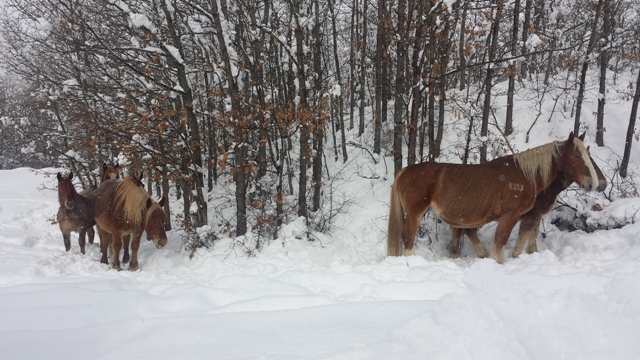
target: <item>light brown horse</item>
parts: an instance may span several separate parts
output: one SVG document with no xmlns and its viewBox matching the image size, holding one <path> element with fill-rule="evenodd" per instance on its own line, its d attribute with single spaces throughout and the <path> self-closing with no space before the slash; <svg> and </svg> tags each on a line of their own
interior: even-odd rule
<svg viewBox="0 0 640 360">
<path fill-rule="evenodd" d="M 60 206 L 57 215 L 57 219 L 63 238 L 66 251 L 70 251 L 70 233 L 74 231 L 79 233 L 79 244 L 82 254 L 85 254 L 86 235 L 90 230 L 89 237 L 89 242 L 93 244 L 93 227 L 96 223 L 94 219 L 94 204 L 90 199 L 77 192 L 72 182 L 74 173 L 70 172 L 66 177 L 59 173 L 57 174 L 58 186 L 58 196 Z"/>
<path fill-rule="evenodd" d="M 137 256 L 142 234 L 146 230 L 148 239 L 153 241 L 158 249 L 166 246 L 167 238 L 164 227 L 165 214 L 162 208 L 165 200 L 164 198 L 158 203 L 152 200 L 149 194 L 135 183 L 131 178 L 126 178 L 121 181 L 115 180 L 108 180 L 102 183 L 96 191 L 96 200 L 95 207 L 96 221 L 101 239 L 102 263 L 107 263 L 107 256 L 106 251 L 108 246 L 110 254 L 110 264 L 114 269 L 121 270 L 119 258 L 123 235 L 131 235 L 131 257 L 129 270 L 137 270 L 139 266 Z"/>
<path fill-rule="evenodd" d="M 119 164 L 109 164 L 103 163 L 101 175 L 101 183 L 107 180 L 112 179 L 120 179 Z M 95 187 L 92 187 L 84 189 L 79 193 L 84 196 L 91 201 L 93 207 L 94 199 L 94 193 L 96 189 Z M 95 232 L 93 226 L 86 228 L 86 233 L 90 244 L 94 244 Z M 125 257 L 128 261 L 129 257 L 128 248 L 125 252 Z"/>
<path fill-rule="evenodd" d="M 586 190 L 595 190 L 596 173 L 583 142 L 571 133 L 566 141 L 557 141 L 531 149 L 518 154 L 502 157 L 486 163 L 475 165 L 424 163 L 409 166 L 403 169 L 396 175 L 391 192 L 390 209 L 388 228 L 388 255 L 401 256 L 404 244 L 404 255 L 412 255 L 415 236 L 420 220 L 426 211 L 430 210 L 443 221 L 456 228 L 469 229 L 477 228 L 492 221 L 497 221 L 491 257 L 499 263 L 504 263 L 503 248 L 507 241 L 511 231 L 521 216 L 533 208 L 537 195 L 550 186 L 561 172 L 569 183 L 576 182 Z M 452 232 L 452 237 L 458 235 Z"/>
<path fill-rule="evenodd" d="M 120 179 L 121 177 L 120 169 L 119 168 L 119 164 L 111 164 L 103 163 L 102 167 L 101 178 L 101 183 L 107 180 L 112 179 Z"/>
<path fill-rule="evenodd" d="M 529 254 L 537 251 L 537 235 L 539 231 L 539 227 L 542 216 L 552 210 L 558 195 L 572 184 L 565 176 L 563 172 L 558 172 L 556 179 L 552 182 L 550 186 L 537 195 L 534 207 L 520 218 L 520 226 L 517 241 L 511 255 L 514 259 L 522 253 L 525 243 L 529 242 L 526 251 Z M 455 258 L 459 256 L 459 241 L 462 235 L 467 235 L 476 250 L 478 257 L 486 257 L 487 254 L 479 239 L 477 233 L 479 228 L 462 229 L 451 226 L 452 237 L 452 241 L 450 249 L 450 257 Z M 607 181 L 604 175 L 591 156 L 588 157 L 594 167 L 598 181 L 598 185 L 595 190 L 601 192 L 605 190 L 607 186 Z M 586 134 L 585 132 L 578 138 L 583 141 Z M 587 146 L 587 151 L 589 154 L 589 149 Z"/>
</svg>

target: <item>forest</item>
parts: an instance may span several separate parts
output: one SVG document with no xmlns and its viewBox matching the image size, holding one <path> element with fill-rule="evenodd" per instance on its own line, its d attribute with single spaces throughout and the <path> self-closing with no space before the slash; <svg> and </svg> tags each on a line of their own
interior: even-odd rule
<svg viewBox="0 0 640 360">
<path fill-rule="evenodd" d="M 529 132 L 540 122 L 550 121 L 549 110 L 573 121 L 575 134 L 588 130 L 595 135 L 595 146 L 624 142 L 625 150 L 614 172 L 626 178 L 631 147 L 640 135 L 634 122 L 640 93 L 640 2 L 633 0 L 422 0 L 240 0 L 6 0 L 0 19 L 2 50 L 0 54 L 0 168 L 59 166 L 75 173 L 85 187 L 95 186 L 102 163 L 118 163 L 132 174 L 143 174 L 147 190 L 161 198 L 174 189 L 183 205 L 180 213 L 165 206 L 165 212 L 187 230 L 211 223 L 209 203 L 215 185 L 230 188 L 234 218 L 225 225 L 229 235 L 239 236 L 251 231 L 273 239 L 287 218 L 306 217 L 319 231 L 332 219 L 334 209 L 321 209 L 331 193 L 331 181 L 326 170 L 327 162 L 348 162 L 349 147 L 367 152 L 374 163 L 389 155 L 393 160 L 388 169 L 391 176 L 405 166 L 424 161 L 483 162 L 514 151 L 510 143 L 517 135 L 529 142 Z M 629 122 L 625 138 L 607 138 L 607 95 L 611 87 L 627 88 L 613 97 L 634 101 L 630 118 L 614 120 Z M 538 107 L 534 121 L 514 131 L 514 97 L 529 96 Z M 586 114 L 582 108 L 589 89 L 597 89 L 597 113 Z M 625 85 L 629 75 L 637 73 L 638 79 Z M 588 127 L 585 117 L 595 120 L 596 128 Z M 622 196 L 638 196 L 632 190 Z"/>
</svg>

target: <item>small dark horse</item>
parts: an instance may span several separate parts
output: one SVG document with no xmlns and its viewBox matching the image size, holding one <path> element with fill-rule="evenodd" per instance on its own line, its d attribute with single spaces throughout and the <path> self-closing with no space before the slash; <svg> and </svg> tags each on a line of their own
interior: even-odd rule
<svg viewBox="0 0 640 360">
<path fill-rule="evenodd" d="M 119 253 L 122 246 L 122 236 L 131 234 L 131 257 L 129 270 L 137 270 L 139 266 L 137 256 L 142 234 L 146 230 L 148 239 L 153 241 L 158 249 L 166 246 L 167 238 L 164 227 L 165 214 L 163 210 L 164 198 L 158 203 L 152 200 L 149 194 L 131 178 L 126 178 L 121 181 L 115 180 L 108 180 L 104 182 L 96 189 L 95 218 L 101 238 L 102 263 L 107 263 L 107 256 L 106 251 L 108 246 L 110 253 L 110 264 L 114 269 L 121 270 L 119 258 Z"/>
<path fill-rule="evenodd" d="M 96 223 L 94 217 L 94 204 L 89 198 L 77 192 L 72 182 L 73 177 L 73 173 L 70 172 L 66 178 L 60 173 L 57 174 L 58 186 L 58 195 L 60 206 L 57 215 L 57 220 L 63 236 L 66 251 L 70 251 L 70 235 L 71 231 L 79 232 L 79 244 L 82 254 L 85 254 L 86 233 L 90 231 L 89 238 L 89 242 L 93 244 L 93 227 Z"/>
<path fill-rule="evenodd" d="M 556 178 L 550 186 L 537 195 L 534 207 L 525 214 L 520 217 L 520 226 L 517 241 L 511 255 L 514 259 L 523 252 L 524 244 L 528 242 L 528 246 L 526 252 L 530 254 L 537 251 L 537 237 L 539 226 L 542 216 L 552 210 L 558 195 L 572 184 L 565 176 L 563 172 L 559 172 Z M 464 229 L 451 226 L 452 238 L 450 257 L 455 258 L 459 256 L 459 241 L 463 234 L 467 236 L 476 250 L 478 257 L 486 257 L 487 253 L 480 241 L 477 234 L 479 228 L 472 228 Z M 601 192 L 605 190 L 607 185 L 607 181 L 600 169 L 590 156 L 589 157 L 597 175 L 598 183 L 596 190 Z M 584 133 L 578 138 L 583 141 L 586 133 Z"/>
<path fill-rule="evenodd" d="M 492 221 L 498 221 L 491 257 L 499 263 L 504 262 L 503 248 L 513 228 L 520 218 L 534 207 L 537 195 L 549 187 L 557 177 L 559 173 L 563 173 L 567 181 L 578 183 L 584 190 L 594 190 L 597 175 L 582 141 L 571 133 L 566 141 L 557 141 L 528 150 L 518 154 L 502 157 L 486 163 L 475 165 L 424 163 L 409 166 L 403 169 L 396 175 L 391 192 L 390 209 L 388 228 L 388 255 L 401 256 L 404 244 L 404 255 L 412 255 L 415 236 L 419 223 L 425 212 L 429 210 L 442 220 L 453 227 L 466 229 L 479 227 Z"/>
</svg>

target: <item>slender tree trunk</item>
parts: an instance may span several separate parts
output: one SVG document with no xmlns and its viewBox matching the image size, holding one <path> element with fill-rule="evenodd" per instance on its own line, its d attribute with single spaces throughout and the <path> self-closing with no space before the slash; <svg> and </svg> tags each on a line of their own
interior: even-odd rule
<svg viewBox="0 0 640 360">
<path fill-rule="evenodd" d="M 495 13 L 495 17 L 491 32 L 492 39 L 490 44 L 489 53 L 489 64 L 487 68 L 487 73 L 485 83 L 485 94 L 483 108 L 483 114 L 481 126 L 481 135 L 483 143 L 481 148 L 480 159 L 481 163 L 487 161 L 487 147 L 488 125 L 489 115 L 491 111 L 491 100 L 493 75 L 495 70 L 493 62 L 497 51 L 499 27 L 502 13 L 502 0 L 497 0 L 496 3 L 497 8 Z"/>
<path fill-rule="evenodd" d="M 359 4 L 357 0 L 353 0 L 352 5 L 350 31 L 350 48 L 349 65 L 350 69 L 349 74 L 349 95 L 350 99 L 349 104 L 350 109 L 349 114 L 349 130 L 353 130 L 354 126 L 355 93 L 356 91 L 356 53 L 355 51 L 358 33 L 357 30 L 357 23 L 359 19 L 358 14 L 358 8 Z M 336 35 L 335 36 L 336 31 L 334 29 L 334 43 L 337 42 Z M 335 14 L 333 14 L 334 20 L 334 27 L 335 25 Z"/>
<path fill-rule="evenodd" d="M 338 119 L 341 135 L 341 144 L 343 156 L 343 162 L 348 161 L 348 156 L 346 146 L 346 140 L 344 120 L 344 102 L 343 98 L 341 68 L 338 55 L 338 46 L 336 22 L 336 17 L 333 4 L 333 0 L 329 0 L 328 2 L 331 14 L 333 37 L 333 52 L 336 69 L 336 75 L 337 85 L 339 89 L 338 100 Z M 351 113 L 351 127 L 353 127 L 353 117 Z M 334 146 L 338 146 L 334 142 Z"/>
<path fill-rule="evenodd" d="M 606 97 L 606 77 L 609 60 L 609 52 L 607 48 L 609 37 L 611 33 L 611 16 L 610 12 L 611 8 L 610 4 L 610 0 L 604 0 L 603 23 L 603 27 L 602 36 L 600 42 L 600 47 L 601 51 L 600 56 L 600 68 L 599 91 L 597 118 L 596 144 L 600 147 L 604 146 L 604 117 Z"/>
<path fill-rule="evenodd" d="M 406 90 L 405 80 L 406 72 L 404 65 L 407 54 L 405 42 L 407 38 L 406 30 L 406 14 L 407 0 L 398 0 L 398 33 L 396 39 L 397 56 L 396 79 L 396 86 L 394 106 L 394 129 L 393 146 L 394 168 L 394 175 L 398 173 L 402 168 L 402 161 L 403 157 L 402 152 L 402 141 L 404 130 L 404 118 L 403 114 L 404 106 L 404 98 Z"/>
<path fill-rule="evenodd" d="M 598 0 L 598 2 L 595 13 L 595 17 L 591 27 L 591 33 L 580 75 L 580 80 L 576 104 L 576 109 L 574 123 L 574 134 L 578 134 L 580 130 L 581 111 L 584 98 L 585 85 L 589 61 L 592 52 L 598 38 L 597 33 L 597 25 L 601 15 L 601 11 L 604 0 Z"/>
<path fill-rule="evenodd" d="M 309 160 L 310 116 L 311 116 L 308 101 L 307 89 L 306 85 L 307 79 L 304 63 L 305 59 L 304 52 L 304 33 L 300 19 L 300 5 L 297 0 L 294 3 L 293 15 L 295 20 L 295 27 L 294 31 L 296 46 L 297 70 L 299 89 L 300 109 L 298 116 L 300 123 L 300 147 L 299 170 L 299 179 L 298 184 L 299 188 L 298 201 L 298 216 L 307 217 L 306 191 L 307 183 L 307 171 Z"/>
<path fill-rule="evenodd" d="M 510 135 L 513 131 L 513 114 L 515 86 L 515 82 L 516 68 L 515 64 L 510 64 L 507 71 L 508 77 L 507 106 L 506 110 L 505 131 L 505 135 Z M 515 0 L 513 8 L 513 23 L 511 41 L 511 55 L 516 57 L 518 38 L 519 15 L 520 9 L 520 0 Z"/>
<path fill-rule="evenodd" d="M 247 193 L 246 154 L 246 132 L 243 128 L 243 121 L 239 121 L 234 128 L 235 143 L 234 154 L 235 170 L 234 177 L 236 188 L 235 192 L 236 204 L 236 236 L 244 235 L 247 231 Z M 219 49 L 223 63 L 223 67 L 227 81 L 230 100 L 231 102 L 231 110 L 230 114 L 231 118 L 238 119 L 243 113 L 241 109 L 238 89 L 231 66 L 231 59 L 227 47 L 227 41 L 225 40 L 220 11 L 216 0 L 211 0 L 212 17 L 215 24 Z"/>
<path fill-rule="evenodd" d="M 362 27 L 362 33 L 360 66 L 360 92 L 359 121 L 359 125 L 358 136 L 363 136 L 365 129 L 365 99 L 366 77 L 366 55 L 367 43 L 368 25 L 367 18 L 368 0 L 363 0 Z"/>
<path fill-rule="evenodd" d="M 459 90 L 464 90 L 466 86 L 466 67 L 467 61 L 466 56 L 467 51 L 465 49 L 466 21 L 468 9 L 468 1 L 463 1 L 462 6 L 462 13 L 460 29 L 459 50 L 460 65 L 460 69 L 459 80 L 460 78 Z"/>
<path fill-rule="evenodd" d="M 627 175 L 628 166 L 630 158 L 630 154 L 633 141 L 634 137 L 637 115 L 638 105 L 640 101 L 640 69 L 638 69 L 638 75 L 637 79 L 635 92 L 633 100 L 632 105 L 628 128 L 626 135 L 624 152 L 622 161 L 620 167 L 619 172 L 621 177 L 625 178 Z"/>
<path fill-rule="evenodd" d="M 322 184 L 322 163 L 324 152 L 324 143 L 325 117 L 321 112 L 323 97 L 323 86 L 322 81 L 323 77 L 322 58 L 322 51 L 323 45 L 320 30 L 321 25 L 320 14 L 319 0 L 314 0 L 315 23 L 313 29 L 313 40 L 315 45 L 313 49 L 315 88 L 316 105 L 313 111 L 314 126 L 313 127 L 313 140 L 314 152 L 312 168 L 313 190 L 312 212 L 316 212 L 320 207 Z"/>
</svg>

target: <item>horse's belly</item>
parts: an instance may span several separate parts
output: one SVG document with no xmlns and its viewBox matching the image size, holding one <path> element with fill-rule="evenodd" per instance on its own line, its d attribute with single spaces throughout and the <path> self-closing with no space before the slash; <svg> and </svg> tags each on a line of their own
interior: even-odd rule
<svg viewBox="0 0 640 360">
<path fill-rule="evenodd" d="M 449 206 L 445 208 L 434 202 L 431 206 L 431 212 L 441 220 L 448 224 L 461 228 L 473 228 L 481 226 L 496 219 L 495 211 L 489 206 L 482 204 L 477 205 L 472 208 L 468 207 L 457 207 Z"/>
</svg>

